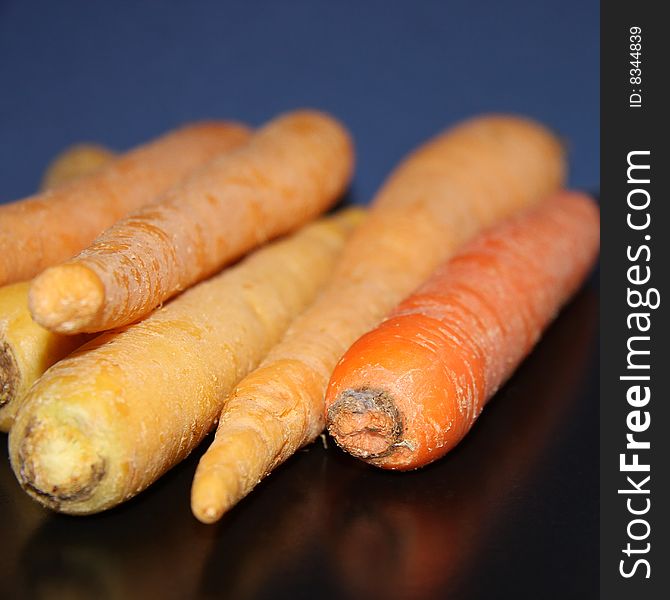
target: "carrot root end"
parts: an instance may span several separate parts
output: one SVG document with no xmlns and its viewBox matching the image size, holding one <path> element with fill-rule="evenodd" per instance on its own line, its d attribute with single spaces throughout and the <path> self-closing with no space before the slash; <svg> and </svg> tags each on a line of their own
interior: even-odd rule
<svg viewBox="0 0 670 600">
<path fill-rule="evenodd" d="M 4 342 L 0 344 L 0 408 L 12 401 L 15 396 L 19 381 L 20 375 L 18 366 L 13 352 L 10 346 Z"/>
<path fill-rule="evenodd" d="M 209 473 L 201 477 L 196 474 L 191 496 L 191 505 L 193 514 L 201 523 L 208 524 L 212 524 L 216 522 L 220 519 L 230 506 L 227 490 L 223 478 L 218 477 L 216 473 Z"/>
</svg>

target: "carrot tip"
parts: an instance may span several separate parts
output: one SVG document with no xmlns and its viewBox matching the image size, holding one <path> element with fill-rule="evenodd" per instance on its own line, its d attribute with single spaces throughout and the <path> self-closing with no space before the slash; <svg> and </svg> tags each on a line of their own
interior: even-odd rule
<svg viewBox="0 0 670 600">
<path fill-rule="evenodd" d="M 87 267 L 77 264 L 63 264 L 46 270 L 32 282 L 29 294 L 29 308 L 33 318 L 40 325 L 55 332 L 67 334 L 76 331 L 84 331 L 100 310 L 104 302 L 104 287 L 98 276 Z"/>
<path fill-rule="evenodd" d="M 209 473 L 203 474 L 196 471 L 196 475 L 194 481 L 191 493 L 191 506 L 193 514 L 199 521 L 205 524 L 212 524 L 219 520 L 229 506 L 227 499 L 226 489 L 223 478 L 219 477 L 217 473 Z"/>
<path fill-rule="evenodd" d="M 327 420 L 328 430 L 339 446 L 354 456 L 366 459 L 382 457 L 393 451 L 401 440 L 403 429 L 401 416 L 391 396 L 386 391 L 366 388 L 343 391 L 328 409 Z"/>
<path fill-rule="evenodd" d="M 212 524 L 218 521 L 223 516 L 225 509 L 223 503 L 212 502 L 211 504 L 196 504 L 195 501 L 192 505 L 192 511 L 195 517 L 201 522 L 205 524 Z"/>
<path fill-rule="evenodd" d="M 211 524 L 217 521 L 221 517 L 220 511 L 217 511 L 214 507 L 210 506 L 199 511 L 195 514 L 196 518 L 205 524 Z"/>
</svg>

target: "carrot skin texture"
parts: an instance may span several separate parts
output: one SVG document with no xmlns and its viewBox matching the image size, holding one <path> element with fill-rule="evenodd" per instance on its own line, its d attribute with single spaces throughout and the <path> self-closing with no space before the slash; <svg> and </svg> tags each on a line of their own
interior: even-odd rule
<svg viewBox="0 0 670 600">
<path fill-rule="evenodd" d="M 420 288 L 400 304 L 381 325 L 358 339 L 340 360 L 331 377 L 326 396 L 328 430 L 340 446 L 353 455 L 381 468 L 404 470 L 421 467 L 443 456 L 465 436 L 489 399 L 510 376 L 539 339 L 542 332 L 580 286 L 597 258 L 599 242 L 599 221 L 597 205 L 583 194 L 563 192 L 545 203 L 482 234 L 454 258 L 440 266 Z"/>
<path fill-rule="evenodd" d="M 263 242 L 297 228 L 331 206 L 348 185 L 353 167 L 353 148 L 348 134 L 338 122 L 324 114 L 303 110 L 280 116 L 259 130 L 246 145 L 211 162 L 192 176 L 167 192 L 154 203 L 141 208 L 106 231 L 89 247 L 71 260 L 48 270 L 34 281 L 30 295 L 31 311 L 35 320 L 45 327 L 62 333 L 95 332 L 132 323 L 175 294 L 213 273 Z"/>
<path fill-rule="evenodd" d="M 228 151 L 246 141 L 249 135 L 248 128 L 238 124 L 221 122 L 209 122 L 185 126 L 126 153 L 98 172 L 79 180 L 0 207 L 0 285 L 29 279 L 48 267 L 71 257 L 91 243 L 102 231 L 130 212 L 151 201 L 158 194 L 218 154 Z"/>
<path fill-rule="evenodd" d="M 10 457 L 15 474 L 24 488 L 34 498 L 53 509 L 72 514 L 86 514 L 103 510 L 134 496 L 190 453 L 216 422 L 224 400 L 237 381 L 258 364 L 271 345 L 277 342 L 292 319 L 312 300 L 329 275 L 346 238 L 362 219 L 363 211 L 354 208 L 307 226 L 288 238 L 266 246 L 219 275 L 192 288 L 139 323 L 99 336 L 48 370 L 31 389 L 20 408 L 9 436 Z"/>
<path fill-rule="evenodd" d="M 347 243 L 330 282 L 317 299 L 291 326 L 280 344 L 273 348 L 259 368 L 240 382 L 224 407 L 214 442 L 199 463 L 192 488 L 191 503 L 194 515 L 203 522 L 213 523 L 270 472 L 302 446 L 313 441 L 324 428 L 324 394 L 331 373 L 339 358 L 358 337 L 377 324 L 400 300 L 425 280 L 438 264 L 451 255 L 458 246 L 488 225 L 540 200 L 560 186 L 564 175 L 564 159 L 559 142 L 539 124 L 514 117 L 492 116 L 472 119 L 436 137 L 411 154 L 389 177 L 372 204 L 368 218 Z"/>
</svg>

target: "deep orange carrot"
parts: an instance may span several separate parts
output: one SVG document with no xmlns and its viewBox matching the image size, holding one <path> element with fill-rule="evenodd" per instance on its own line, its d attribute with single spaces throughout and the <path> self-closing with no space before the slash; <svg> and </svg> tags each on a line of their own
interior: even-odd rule
<svg viewBox="0 0 670 600">
<path fill-rule="evenodd" d="M 597 206 L 582 194 L 563 192 L 546 203 L 483 234 L 450 261 L 442 265 L 419 290 L 402 302 L 380 326 L 361 337 L 345 354 L 333 372 L 326 395 L 327 427 L 339 445 L 351 454 L 382 468 L 405 470 L 424 466 L 450 451 L 470 429 L 485 404 L 530 351 L 549 322 L 580 285 L 596 259 L 599 241 L 599 222 Z"/>
<path fill-rule="evenodd" d="M 69 258 L 85 247 L 103 230 L 128 213 L 153 200 L 155 196 L 212 158 L 241 144 L 248 138 L 248 130 L 241 125 L 222 122 L 210 122 L 186 126 L 129 152 L 94 174 L 82 179 L 0 207 L 0 285 L 31 278 L 46 267 Z"/>
<path fill-rule="evenodd" d="M 42 326 L 61 333 L 96 332 L 129 323 L 145 315 L 170 297 L 211 274 L 261 243 L 298 227 L 328 208 L 348 186 L 353 166 L 353 149 L 348 133 L 336 120 L 315 111 L 301 110 L 278 117 L 259 130 L 243 147 L 212 162 L 153 202 L 117 223 L 74 259 L 46 270 L 32 283 L 29 302 L 33 318 Z"/>
</svg>

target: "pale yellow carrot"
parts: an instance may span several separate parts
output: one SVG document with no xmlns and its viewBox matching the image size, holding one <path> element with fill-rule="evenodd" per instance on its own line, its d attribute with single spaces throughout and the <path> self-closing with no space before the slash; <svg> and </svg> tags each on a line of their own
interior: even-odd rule
<svg viewBox="0 0 670 600">
<path fill-rule="evenodd" d="M 74 514 L 92 513 L 111 507 L 140 492 L 191 451 L 214 425 L 227 394 L 244 375 L 253 369 L 282 334 L 294 317 L 310 303 L 329 275 L 345 239 L 362 218 L 362 211 L 354 209 L 305 227 L 292 236 L 261 249 L 230 269 L 192 288 L 136 325 L 100 336 L 69 357 L 55 364 L 34 384 L 20 408 L 9 436 L 11 464 L 22 486 L 34 498 L 52 509 Z"/>
<path fill-rule="evenodd" d="M 53 333 L 36 324 L 32 319 L 28 310 L 28 281 L 0 288 L 0 431 L 8 431 L 12 424 L 18 404 L 35 380 L 49 367 L 86 341 L 91 336 L 83 335 L 66 336 Z"/>
</svg>

